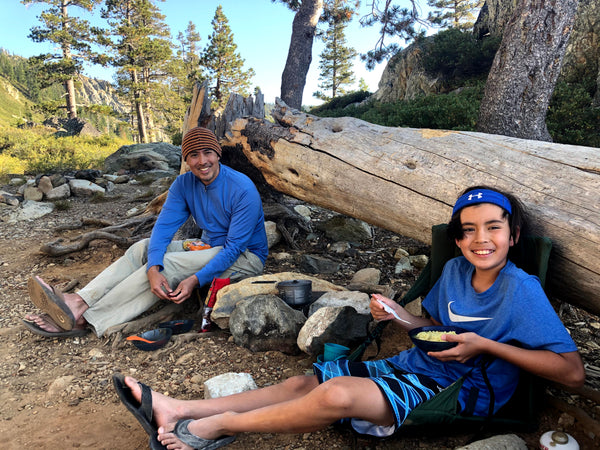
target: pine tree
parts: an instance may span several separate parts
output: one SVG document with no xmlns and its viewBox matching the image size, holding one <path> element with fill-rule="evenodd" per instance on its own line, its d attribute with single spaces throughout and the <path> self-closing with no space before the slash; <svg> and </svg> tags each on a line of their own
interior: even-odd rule
<svg viewBox="0 0 600 450">
<path fill-rule="evenodd" d="M 179 45 L 175 58 L 171 67 L 171 71 L 173 76 L 173 82 L 171 88 L 177 91 L 179 96 L 183 97 L 186 104 L 190 103 L 194 84 L 198 82 L 202 83 L 205 79 L 200 67 L 200 57 L 201 51 L 198 44 L 201 40 L 200 34 L 196 31 L 196 27 L 194 23 L 190 21 L 184 33 L 179 31 L 177 41 Z"/>
<path fill-rule="evenodd" d="M 319 67 L 320 71 L 319 80 L 323 81 L 318 86 L 326 91 L 332 91 L 330 96 L 324 92 L 318 91 L 312 95 L 322 100 L 327 101 L 346 93 L 344 86 L 352 85 L 355 80 L 353 72 L 353 59 L 357 56 L 357 52 L 352 48 L 347 46 L 345 35 L 345 30 L 353 14 L 353 10 L 347 6 L 347 0 L 329 0 L 325 10 L 324 19 L 329 23 L 323 39 L 326 45 L 320 56 L 320 62 Z"/>
<path fill-rule="evenodd" d="M 213 32 L 209 38 L 209 42 L 202 55 L 200 63 L 211 86 L 211 93 L 214 98 L 213 107 L 218 108 L 224 107 L 231 93 L 238 93 L 245 96 L 249 95 L 250 81 L 255 71 L 251 68 L 245 71 L 242 68 L 245 60 L 236 52 L 237 46 L 234 42 L 233 35 L 228 24 L 228 20 L 223 12 L 221 4 L 216 9 L 215 15 L 212 21 Z"/>
<path fill-rule="evenodd" d="M 468 30 L 472 28 L 476 19 L 474 11 L 482 7 L 484 0 L 428 0 L 427 2 L 430 7 L 435 8 L 435 11 L 429 13 L 428 20 L 434 24 L 442 28 L 447 28 L 451 27 L 463 30 Z"/>
<path fill-rule="evenodd" d="M 166 67 L 172 56 L 170 33 L 164 21 L 165 17 L 151 0 L 106 0 L 105 7 L 101 16 L 107 20 L 110 27 L 103 43 L 112 49 L 113 55 L 110 64 L 116 68 L 117 91 L 129 101 L 132 107 L 132 123 L 136 123 L 140 142 L 149 142 L 149 130 L 154 128 L 155 103 L 165 91 L 159 83 L 167 76 Z"/>
<path fill-rule="evenodd" d="M 56 44 L 60 51 L 56 53 L 41 54 L 30 59 L 38 71 L 40 84 L 44 87 L 60 82 L 64 85 L 67 115 L 69 119 L 77 117 L 74 82 L 78 74 L 82 73 L 83 61 L 93 61 L 95 56 L 90 46 L 95 40 L 88 21 L 69 15 L 69 7 L 76 7 L 90 12 L 102 0 L 22 0 L 23 4 L 28 5 L 34 3 L 48 4 L 48 8 L 39 16 L 39 20 L 44 25 L 31 28 L 29 38 L 37 43 L 48 42 Z"/>
</svg>

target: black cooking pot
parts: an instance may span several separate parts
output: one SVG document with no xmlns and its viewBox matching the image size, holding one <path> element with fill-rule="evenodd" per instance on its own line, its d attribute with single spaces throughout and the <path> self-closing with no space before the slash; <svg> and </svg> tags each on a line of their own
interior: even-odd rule
<svg viewBox="0 0 600 450">
<path fill-rule="evenodd" d="M 312 296 L 312 282 L 309 280 L 285 280 L 287 281 L 282 281 L 277 284 L 277 288 L 279 292 L 279 296 L 288 304 L 292 306 L 306 305 L 311 302 Z"/>
</svg>

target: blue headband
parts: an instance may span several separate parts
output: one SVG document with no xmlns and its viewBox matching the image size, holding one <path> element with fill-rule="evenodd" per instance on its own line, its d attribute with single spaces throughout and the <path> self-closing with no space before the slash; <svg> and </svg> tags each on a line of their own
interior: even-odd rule
<svg viewBox="0 0 600 450">
<path fill-rule="evenodd" d="M 480 190 L 472 190 L 459 197 L 453 209 L 452 214 L 453 215 L 465 207 L 483 203 L 489 203 L 494 204 L 506 210 L 510 215 L 512 212 L 510 201 L 505 196 L 498 192 L 486 189 L 482 189 Z"/>
</svg>

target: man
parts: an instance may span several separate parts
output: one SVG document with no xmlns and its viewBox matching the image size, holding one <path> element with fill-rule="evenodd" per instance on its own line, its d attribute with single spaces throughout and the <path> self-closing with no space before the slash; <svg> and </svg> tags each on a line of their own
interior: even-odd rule
<svg viewBox="0 0 600 450">
<path fill-rule="evenodd" d="M 182 157 L 191 171 L 178 176 L 170 188 L 167 198 L 150 237 L 133 245 L 118 259 L 76 294 L 62 293 L 48 285 L 39 276 L 29 279 L 28 287 L 31 300 L 46 314 L 26 316 L 24 322 L 27 328 L 36 334 L 48 337 L 61 337 L 84 335 L 91 324 L 99 338 L 111 326 L 126 322 L 147 310 L 160 299 L 180 303 L 189 298 L 196 287 L 207 285 L 216 277 L 238 279 L 258 275 L 262 272 L 268 249 L 261 199 L 255 186 L 248 177 L 220 163 L 222 150 L 215 135 L 206 128 L 198 127 L 186 132 L 182 144 Z M 202 241 L 211 248 L 185 252 L 182 241 L 171 241 L 175 233 L 191 214 L 202 231 Z"/>
</svg>

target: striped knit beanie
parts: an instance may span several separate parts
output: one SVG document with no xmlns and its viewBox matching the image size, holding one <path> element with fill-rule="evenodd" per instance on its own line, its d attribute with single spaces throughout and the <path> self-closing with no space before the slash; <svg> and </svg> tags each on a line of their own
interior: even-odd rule
<svg viewBox="0 0 600 450">
<path fill-rule="evenodd" d="M 199 151 L 207 149 L 215 151 L 220 158 L 223 151 L 222 150 L 214 133 L 206 128 L 202 127 L 197 127 L 190 130 L 184 135 L 181 147 L 183 160 L 185 161 L 188 154 L 194 151 Z"/>
</svg>

